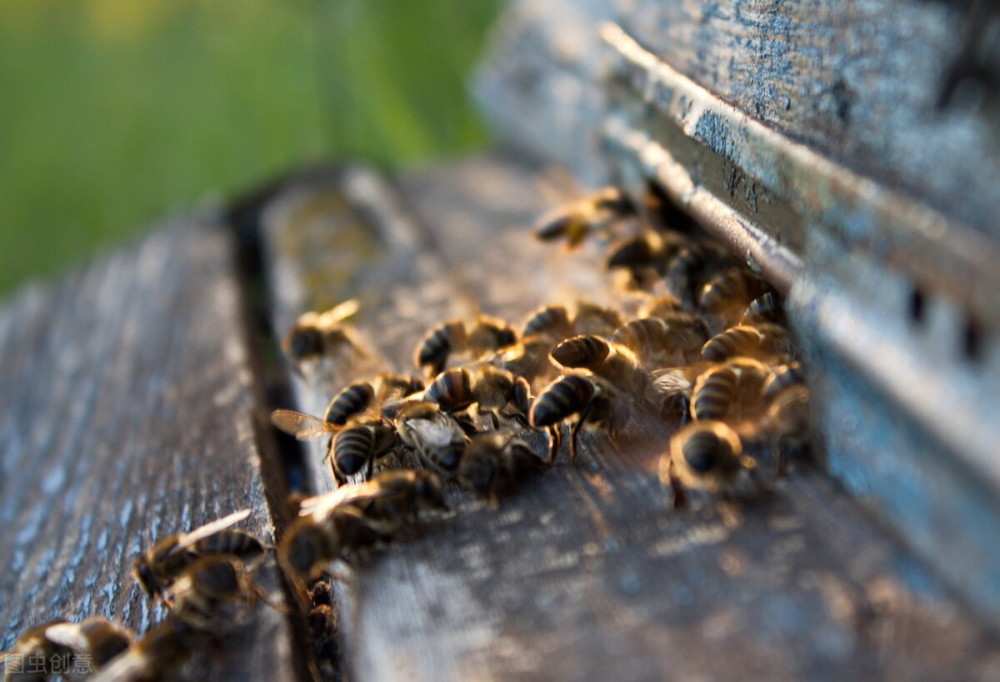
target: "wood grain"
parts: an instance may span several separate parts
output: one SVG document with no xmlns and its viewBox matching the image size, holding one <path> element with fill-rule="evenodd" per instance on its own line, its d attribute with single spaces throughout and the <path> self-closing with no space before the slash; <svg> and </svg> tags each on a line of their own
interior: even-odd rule
<svg viewBox="0 0 1000 682">
<path fill-rule="evenodd" d="M 0 315 L 0 433 L 2 473 L 0 485 L 0 558 L 0 623 L 4 624 L 2 648 L 6 650 L 21 631 L 53 618 L 76 620 L 100 613 L 142 632 L 165 615 L 162 608 L 153 609 L 129 574 L 133 555 L 166 535 L 185 531 L 238 509 L 253 508 L 253 516 L 240 526 L 270 543 L 275 535 L 263 482 L 272 473 L 255 442 L 253 382 L 242 321 L 242 295 L 235 277 L 233 240 L 216 214 L 204 214 L 177 219 L 143 240 L 49 286 L 32 285 L 11 299 Z M 237 646 L 197 654 L 182 679 L 294 679 L 296 649 L 286 615 L 262 605 Z M 271 601 L 284 600 L 273 570 L 264 570 L 258 580 Z"/>
<path fill-rule="evenodd" d="M 637 413 L 625 438 L 615 446 L 604 439 L 585 439 L 578 463 L 562 459 L 493 508 L 459 490 L 448 491 L 456 515 L 423 524 L 414 538 L 370 555 L 340 592 L 348 672 L 357 679 L 760 679 L 989 679 L 1000 671 L 995 638 L 894 540 L 818 471 L 804 464 L 773 493 L 733 505 L 702 504 L 675 515 L 654 471 L 669 432 L 663 425 Z M 360 316 L 357 324 L 395 368 L 409 367 L 410 347 L 402 337 L 467 309 L 472 297 L 484 311 L 518 321 L 529 309 L 551 300 L 609 295 L 595 247 L 568 254 L 535 243 L 525 228 L 545 206 L 536 170 L 510 161 L 474 159 L 411 173 L 400 179 L 401 196 L 383 182 L 379 193 L 397 210 L 382 213 L 371 232 L 383 249 L 374 264 L 360 255 L 354 273 L 330 285 L 323 262 L 324 244 L 339 243 L 339 231 L 356 229 L 345 217 L 370 211 L 364 200 L 357 209 L 271 223 L 269 241 L 275 270 L 294 296 L 277 290 L 276 319 L 289 320 L 303 310 L 287 303 L 363 296 L 389 307 Z M 298 386 L 299 408 L 318 413 L 339 384 L 353 377 L 351 367 L 340 367 L 336 373 L 318 374 Z M 394 270 L 390 234 L 414 226 L 423 237 Z M 346 196 L 343 182 L 334 182 L 318 194 Z M 318 487 L 329 486 L 329 474 L 317 464 Z M 338 264 L 348 260 L 341 249 L 328 253 Z M 428 263 L 416 276 L 404 263 Z M 290 205 L 317 205 L 300 194 Z"/>
</svg>

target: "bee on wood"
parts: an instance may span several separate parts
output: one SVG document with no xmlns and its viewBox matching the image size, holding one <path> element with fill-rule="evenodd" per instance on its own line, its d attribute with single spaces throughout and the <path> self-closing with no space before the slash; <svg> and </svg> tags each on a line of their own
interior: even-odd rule
<svg viewBox="0 0 1000 682">
<path fill-rule="evenodd" d="M 348 506 L 356 508 L 368 519 L 390 522 L 399 519 L 409 522 L 415 521 L 422 512 L 449 510 L 444 498 L 440 476 L 432 471 L 393 470 L 380 473 L 370 481 L 343 486 L 333 491 L 302 501 L 298 514 L 320 523 L 337 507 Z"/>
<path fill-rule="evenodd" d="M 337 426 L 342 426 L 352 417 L 366 410 L 371 403 L 375 393 L 374 389 L 368 381 L 357 381 L 350 384 L 337 393 L 330 401 L 324 415 L 324 421 Z"/>
<path fill-rule="evenodd" d="M 174 605 L 170 616 L 185 623 L 193 629 L 207 632 L 224 631 L 240 620 L 238 616 L 240 608 L 253 605 L 258 598 L 280 611 L 281 607 L 270 604 L 253 584 L 242 562 L 234 556 L 218 555 L 198 558 L 188 566 L 169 588 Z"/>
<path fill-rule="evenodd" d="M 794 358 L 797 353 L 793 340 L 787 330 L 781 326 L 769 323 L 761 323 L 753 325 L 742 324 L 730 328 L 710 338 L 701 349 L 701 356 L 703 360 L 714 362 L 723 362 L 729 359 L 741 356 L 757 359 L 770 364 L 783 364 Z"/>
<path fill-rule="evenodd" d="M 763 395 L 763 386 L 771 374 L 769 368 L 758 361 L 747 358 L 738 358 L 728 362 L 713 366 L 701 373 L 695 381 L 691 396 L 691 416 L 695 421 L 710 420 L 723 421 L 733 424 L 758 418 L 766 407 Z"/>
<path fill-rule="evenodd" d="M 359 414 L 350 416 L 341 424 L 293 410 L 281 409 L 272 412 L 271 421 L 274 426 L 299 440 L 313 440 L 326 437 L 330 438 L 326 457 L 330 458 L 334 476 L 338 483 L 344 483 L 348 477 L 363 472 L 366 478 L 371 476 L 375 461 L 392 453 L 398 443 L 395 427 L 376 410 L 367 410 Z"/>
<path fill-rule="evenodd" d="M 456 320 L 447 321 L 429 330 L 417 344 L 414 354 L 414 363 L 425 371 L 428 377 L 432 377 L 444 370 L 452 354 L 465 354 L 474 359 L 480 359 L 503 348 L 514 345 L 517 341 L 517 332 L 505 322 L 488 316 L 480 315 L 470 325 Z"/>
<path fill-rule="evenodd" d="M 570 374 L 559 377 L 542 390 L 533 403 L 530 414 L 530 425 L 535 428 L 547 428 L 550 438 L 550 461 L 554 460 L 562 441 L 561 425 L 567 422 L 571 423 L 569 450 L 571 460 L 576 458 L 577 448 L 576 444 L 578 432 L 581 428 L 606 432 L 614 440 L 628 421 L 631 411 L 631 400 L 610 382 L 600 377 L 580 374 Z"/>
<path fill-rule="evenodd" d="M 650 317 L 634 320 L 617 329 L 610 339 L 614 342 L 620 344 L 631 350 L 646 368 L 660 368 L 680 366 L 699 358 L 702 347 L 709 337 L 707 325 L 700 316 L 682 312 L 672 312 L 660 317 Z"/>
<path fill-rule="evenodd" d="M 424 400 L 414 400 L 402 403 L 396 412 L 395 425 L 400 441 L 414 452 L 422 464 L 444 475 L 452 475 L 457 471 L 467 440 L 467 435 L 456 419 L 441 409 L 437 403 Z"/>
<path fill-rule="evenodd" d="M 648 289 L 663 277 L 670 263 L 690 242 L 687 238 L 675 233 L 661 232 L 647 229 L 638 235 L 620 240 L 610 247 L 605 265 L 608 270 L 622 269 L 627 272 L 629 277 L 628 288 Z"/>
<path fill-rule="evenodd" d="M 669 451 L 662 456 L 659 465 L 660 481 L 673 490 L 675 510 L 686 504 L 686 489 L 698 489 L 713 493 L 727 492 L 743 471 L 752 472 L 757 463 L 753 458 L 744 454 L 741 439 L 734 429 L 722 422 L 707 420 L 688 424 L 682 428 L 671 438 Z"/>
<path fill-rule="evenodd" d="M 437 403 L 441 409 L 453 415 L 475 407 L 477 414 L 485 414 L 489 416 L 492 428 L 499 428 L 501 424 L 515 421 L 522 425 L 527 426 L 527 413 L 530 408 L 530 387 L 524 378 L 488 364 L 481 364 L 470 368 L 465 366 L 448 369 L 437 376 L 424 392 L 423 399 Z"/>
<path fill-rule="evenodd" d="M 781 298 L 777 293 L 770 291 L 762 294 L 751 301 L 741 315 L 739 324 L 745 324 L 754 325 L 762 323 L 772 323 L 782 326 L 787 326 L 787 320 Z"/>
<path fill-rule="evenodd" d="M 192 653 L 205 644 L 206 635 L 204 631 L 194 629 L 184 621 L 168 616 L 164 621 L 147 631 L 143 637 L 115 659 L 102 672 L 102 678 L 122 682 L 158 682 L 177 679 L 179 673 L 188 662 Z"/>
<path fill-rule="evenodd" d="M 244 509 L 212 522 L 186 533 L 171 535 L 159 541 L 134 559 L 132 573 L 142 589 L 153 600 L 161 598 L 169 605 L 168 591 L 171 585 L 187 568 L 197 558 L 210 555 L 229 555 L 245 560 L 254 559 L 263 554 L 264 546 L 258 539 L 248 533 L 230 528 L 251 514 L 251 509 Z"/>
<path fill-rule="evenodd" d="M 51 674 L 62 677 L 64 673 L 92 673 L 106 665 L 129 648 L 135 639 L 133 633 L 128 629 L 96 615 L 78 623 L 55 621 L 29 629 L 17 638 L 13 650 L 0 654 L 0 660 L 8 660 L 4 678 L 5 682 L 45 682 Z"/>
<path fill-rule="evenodd" d="M 798 363 L 793 363 L 776 369 L 765 383 L 762 393 L 767 406 L 760 428 L 761 432 L 768 438 L 776 454 L 776 469 L 779 474 L 784 473 L 786 463 L 790 455 L 800 454 L 808 450 L 810 416 L 809 411 L 809 392 Z"/>
<path fill-rule="evenodd" d="M 682 248 L 669 262 L 664 277 L 668 291 L 690 309 L 697 309 L 700 295 L 705 284 L 712 276 L 722 268 L 735 264 L 734 258 L 721 246 L 710 242 L 702 241 Z"/>
<path fill-rule="evenodd" d="M 738 322 L 751 302 L 770 291 L 770 286 L 761 278 L 742 267 L 733 267 L 715 275 L 703 285 L 698 301 L 699 310 L 709 322 L 716 333 Z"/>
<path fill-rule="evenodd" d="M 635 208 L 625 193 L 614 187 L 606 187 L 579 200 L 555 208 L 541 216 L 535 226 L 535 237 L 542 241 L 551 241 L 565 239 L 569 248 L 576 248 L 589 236 L 606 229 L 615 222 L 634 213 Z"/>
<path fill-rule="evenodd" d="M 301 373 L 303 363 L 322 360 L 345 361 L 354 355 L 367 357 L 368 353 L 356 330 L 346 320 L 355 315 L 360 308 L 357 299 L 350 299 L 322 313 L 311 311 L 302 314 L 282 340 L 282 348 L 296 372 Z"/>
<path fill-rule="evenodd" d="M 395 529 L 393 525 L 379 523 L 368 518 L 355 508 L 349 506 L 333 510 L 321 522 L 308 518 L 300 518 L 293 522 L 284 535 L 278 549 L 279 564 L 288 576 L 298 582 L 310 582 L 326 572 L 326 566 L 336 560 L 348 561 L 350 555 L 389 539 Z"/>
<path fill-rule="evenodd" d="M 595 375 L 629 391 L 634 395 L 641 397 L 646 394 L 651 378 L 648 372 L 642 367 L 633 351 L 625 345 L 593 335 L 581 335 L 566 340 L 556 346 L 551 353 L 551 359 L 557 366 L 567 369 L 587 369 Z"/>
<path fill-rule="evenodd" d="M 422 510 L 446 510 L 439 477 L 429 471 L 393 471 L 384 473 L 366 483 L 343 486 L 332 492 L 305 500 L 299 512 L 300 516 L 290 527 L 280 543 L 278 553 L 279 562 L 288 575 L 299 581 L 308 581 L 318 577 L 329 563 L 336 560 L 348 561 L 360 551 L 392 539 L 405 524 L 415 520 Z"/>
<path fill-rule="evenodd" d="M 482 497 L 489 497 L 496 505 L 496 496 L 506 490 L 522 475 L 538 468 L 547 463 L 530 446 L 526 441 L 511 432 L 493 432 L 475 436 L 468 444 L 458 471 L 458 480 L 462 486 Z"/>
</svg>

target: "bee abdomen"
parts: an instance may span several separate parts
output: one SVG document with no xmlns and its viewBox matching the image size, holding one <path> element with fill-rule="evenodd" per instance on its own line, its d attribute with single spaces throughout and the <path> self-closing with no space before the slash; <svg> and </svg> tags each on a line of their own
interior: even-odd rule
<svg viewBox="0 0 1000 682">
<path fill-rule="evenodd" d="M 535 311 L 526 321 L 522 330 L 522 337 L 538 334 L 560 338 L 567 336 L 570 332 L 571 328 L 568 311 L 564 305 L 549 305 Z"/>
<path fill-rule="evenodd" d="M 775 368 L 766 380 L 763 387 L 762 393 L 765 400 L 770 401 L 787 389 L 793 386 L 805 384 L 805 379 L 802 373 L 800 364 L 796 362 Z"/>
<path fill-rule="evenodd" d="M 530 416 L 530 424 L 535 427 L 544 427 L 553 425 L 582 410 L 593 396 L 595 389 L 593 383 L 586 378 L 575 375 L 569 375 L 560 377 L 547 386 L 539 395 L 532 406 Z"/>
<path fill-rule="evenodd" d="M 471 385 L 471 378 L 468 370 L 463 367 L 456 367 L 443 372 L 428 386 L 424 393 L 424 399 L 438 404 L 443 411 L 450 412 L 459 411 L 470 405 L 473 401 Z"/>
<path fill-rule="evenodd" d="M 586 368 L 591 369 L 601 364 L 607 357 L 611 351 L 611 345 L 605 340 L 595 335 L 580 335 L 564 341 L 556 346 L 551 353 L 551 359 L 563 367 L 574 368 Z"/>
<path fill-rule="evenodd" d="M 702 348 L 701 355 L 702 359 L 714 362 L 721 362 L 738 355 L 756 355 L 760 352 L 763 338 L 761 334 L 755 328 L 747 326 L 738 326 L 726 330 L 709 339 Z"/>
<path fill-rule="evenodd" d="M 674 437 L 679 439 L 679 450 L 689 468 L 694 472 L 701 475 L 707 475 L 737 462 L 742 450 L 739 438 L 732 429 L 719 422 L 711 423 L 693 424 Z"/>
<path fill-rule="evenodd" d="M 728 312 L 734 308 L 742 309 L 758 296 L 767 291 L 767 285 L 762 279 L 744 269 L 738 268 L 732 268 L 718 275 L 709 281 L 703 286 L 699 302 L 700 307 L 704 312 L 720 314 Z"/>
<path fill-rule="evenodd" d="M 735 372 L 727 367 L 713 369 L 700 378 L 692 393 L 691 402 L 692 417 L 696 420 L 718 420 L 725 419 L 729 414 L 737 398 L 738 386 L 738 378 Z"/>
<path fill-rule="evenodd" d="M 241 559 L 248 559 L 263 553 L 265 547 L 257 538 L 250 534 L 236 529 L 225 529 L 200 540 L 191 548 L 194 554 L 226 554 L 233 555 Z"/>
<path fill-rule="evenodd" d="M 358 473 L 367 462 L 372 453 L 375 437 L 373 431 L 366 427 L 357 427 L 343 430 L 337 436 L 334 443 L 334 460 L 336 468 L 345 475 L 352 475 Z"/>
<path fill-rule="evenodd" d="M 774 292 L 766 292 L 751 301 L 742 314 L 741 320 L 745 322 L 754 322 L 763 321 L 780 324 L 785 324 L 785 318 L 784 309 L 780 299 L 779 295 Z"/>
<path fill-rule="evenodd" d="M 334 396 L 326 410 L 325 420 L 334 424 L 341 425 L 345 424 L 349 418 L 366 409 L 372 398 L 374 393 L 372 386 L 367 381 L 358 381 L 347 386 Z"/>
</svg>

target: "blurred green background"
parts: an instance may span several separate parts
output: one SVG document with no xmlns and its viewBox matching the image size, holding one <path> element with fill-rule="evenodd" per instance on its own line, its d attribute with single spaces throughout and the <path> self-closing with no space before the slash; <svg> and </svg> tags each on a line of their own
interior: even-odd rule
<svg viewBox="0 0 1000 682">
<path fill-rule="evenodd" d="M 483 143 L 485 135 L 467 99 L 466 82 L 501 3 L 497 0 L 367 0 L 0 0 L 0 294 L 29 277 L 49 275 L 159 218 L 211 196 L 229 196 L 302 163 L 335 156 L 364 157 L 388 166 L 465 151 Z"/>
</svg>

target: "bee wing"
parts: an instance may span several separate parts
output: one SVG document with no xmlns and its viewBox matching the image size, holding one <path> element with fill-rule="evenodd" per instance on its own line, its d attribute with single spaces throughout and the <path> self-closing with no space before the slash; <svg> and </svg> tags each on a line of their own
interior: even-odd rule
<svg viewBox="0 0 1000 682">
<path fill-rule="evenodd" d="M 360 308 L 360 304 L 358 299 L 350 299 L 339 304 L 324 312 L 319 314 L 318 319 L 320 325 L 323 326 L 343 321 L 357 314 Z"/>
<path fill-rule="evenodd" d="M 195 543 L 220 531 L 230 527 L 250 516 L 252 510 L 248 508 L 233 513 L 204 525 L 180 536 L 176 545 L 169 554 L 175 554 L 189 547 Z"/>
<path fill-rule="evenodd" d="M 312 440 L 322 438 L 338 430 L 337 426 L 320 418 L 293 410 L 283 409 L 273 410 L 271 417 L 271 422 L 275 427 L 299 440 Z"/>
<path fill-rule="evenodd" d="M 387 496 L 393 493 L 374 482 L 366 482 L 364 483 L 343 485 L 330 492 L 303 500 L 300 505 L 299 516 L 311 516 L 318 520 L 326 517 L 338 506 L 360 499 L 369 500 Z"/>
<path fill-rule="evenodd" d="M 65 622 L 51 625 L 45 629 L 45 638 L 51 642 L 71 649 L 78 652 L 85 651 L 89 648 L 89 640 L 83 635 L 78 623 L 71 623 Z"/>
</svg>

